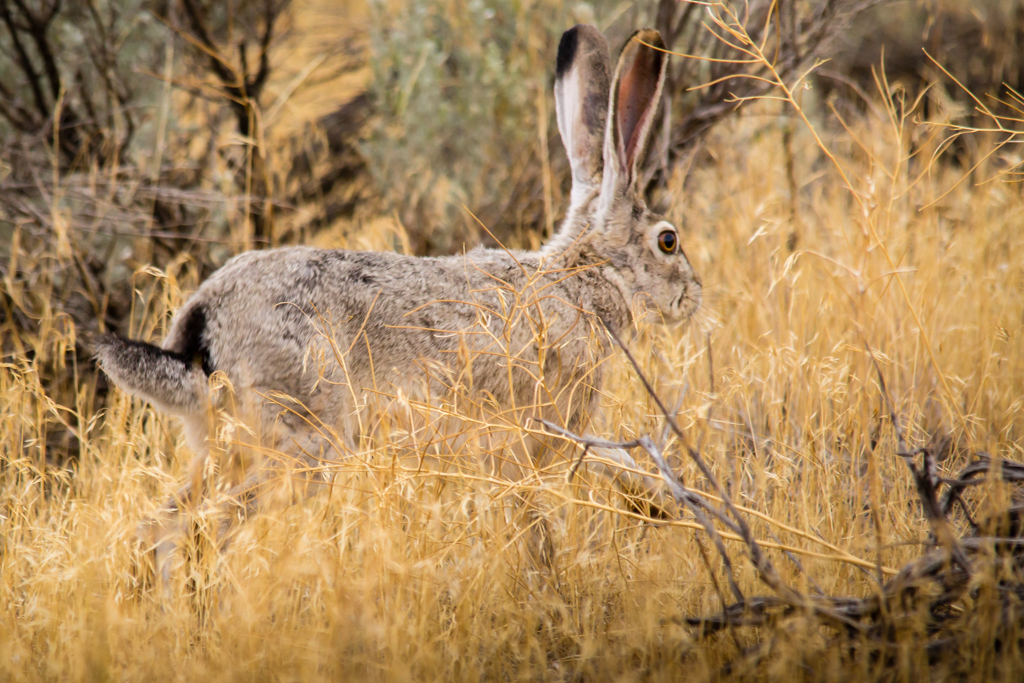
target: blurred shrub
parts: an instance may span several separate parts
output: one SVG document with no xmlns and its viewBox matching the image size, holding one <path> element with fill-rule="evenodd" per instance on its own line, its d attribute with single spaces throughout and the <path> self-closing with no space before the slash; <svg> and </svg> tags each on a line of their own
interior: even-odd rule
<svg viewBox="0 0 1024 683">
<path fill-rule="evenodd" d="M 558 145 L 551 90 L 555 52 L 561 32 L 580 19 L 591 19 L 613 3 L 571 7 L 549 0 L 530 3 L 514 0 L 372 0 L 371 43 L 373 78 L 370 90 L 377 113 L 363 149 L 387 203 L 400 208 L 400 215 L 419 252 L 448 252 L 460 249 L 464 240 L 473 243 L 486 236 L 462 205 L 470 208 L 488 228 L 504 241 L 523 242 L 522 228 L 545 224 L 542 167 L 547 144 Z M 559 154 L 552 154 L 561 176 L 567 166 Z"/>
<path fill-rule="evenodd" d="M 15 134 L 52 137 L 55 110 L 61 122 L 58 144 L 60 163 L 66 167 L 74 163 L 87 167 L 92 158 L 107 161 L 124 154 L 135 135 L 140 113 L 135 106 L 146 89 L 154 85 L 139 73 L 154 65 L 160 50 L 162 29 L 143 8 L 144 0 L 125 0 L 118 2 L 62 2 L 55 0 L 28 2 L 3 0 L 0 4 L 0 52 L 4 66 L 0 73 L 0 140 Z"/>
<path fill-rule="evenodd" d="M 963 123 L 970 123 L 976 103 L 967 90 L 995 112 L 1018 117 L 1019 113 L 996 100 L 1021 106 L 1013 92 L 1021 93 L 1024 88 L 1024 2 L 1020 0 L 976 0 L 970 3 L 934 0 L 927 2 L 897 2 L 878 7 L 861 15 L 848 31 L 839 35 L 833 59 L 819 71 L 817 78 L 826 93 L 836 92 L 844 101 L 864 105 L 864 96 L 871 98 L 879 93 L 875 77 L 884 61 L 885 75 L 890 85 L 903 88 L 915 95 L 926 87 L 931 89 L 924 102 L 926 118 L 951 116 Z"/>
</svg>

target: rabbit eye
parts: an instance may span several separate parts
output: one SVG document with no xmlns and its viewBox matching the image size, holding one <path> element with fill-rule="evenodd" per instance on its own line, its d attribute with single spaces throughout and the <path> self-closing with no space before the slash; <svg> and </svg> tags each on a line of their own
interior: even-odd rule
<svg viewBox="0 0 1024 683">
<path fill-rule="evenodd" d="M 658 235 L 658 245 L 661 251 L 666 254 L 671 254 L 676 251 L 678 244 L 678 239 L 676 233 L 670 230 L 665 230 Z"/>
</svg>

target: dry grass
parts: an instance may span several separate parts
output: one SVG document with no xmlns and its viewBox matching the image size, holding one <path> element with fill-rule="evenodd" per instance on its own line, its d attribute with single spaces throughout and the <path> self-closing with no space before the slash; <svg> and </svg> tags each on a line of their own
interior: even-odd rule
<svg viewBox="0 0 1024 683">
<path fill-rule="evenodd" d="M 914 679 L 923 664 L 907 654 L 901 668 L 884 671 L 865 661 L 852 673 L 819 652 L 827 633 L 817 624 L 700 639 L 678 619 L 721 609 L 713 584 L 724 578 L 707 572 L 692 518 L 651 525 L 610 492 L 608 482 L 584 477 L 566 484 L 563 470 L 517 483 L 491 482 L 469 466 L 444 472 L 404 465 L 389 442 L 373 442 L 342 465 L 331 493 L 294 507 L 279 506 L 242 526 L 225 552 L 201 548 L 178 571 L 169 595 L 147 584 L 133 537 L 136 526 L 176 489 L 190 456 L 171 421 L 120 393 L 94 414 L 92 374 L 63 360 L 77 332 L 64 316 L 44 313 L 33 336 L 21 335 L 0 370 L 0 669 L 5 680 L 335 680 L 615 680 L 704 678 L 757 639 L 784 643 L 754 677 Z M 1024 205 L 1018 186 L 997 177 L 996 156 L 960 183 L 964 168 L 928 163 L 937 130 L 901 119 L 899 112 L 855 122 L 811 121 L 857 193 L 852 194 L 805 125 L 791 135 L 799 196 L 790 197 L 783 140 L 792 126 L 775 102 L 764 102 L 714 132 L 672 180 L 671 218 L 684 227 L 685 249 L 706 283 L 706 307 L 688 330 L 642 325 L 629 343 L 662 396 L 681 403 L 679 422 L 729 487 L 786 580 L 808 591 L 815 581 L 826 594 L 864 596 L 876 591 L 875 572 L 889 573 L 922 554 L 928 530 L 877 385 L 866 341 L 879 361 L 911 447 L 948 432 L 955 446 L 941 470 L 952 473 L 976 450 L 1022 462 L 1024 375 L 1024 248 L 1019 237 Z M 630 368 L 616 357 L 593 433 L 615 438 L 662 434 L 663 422 Z M 136 274 L 138 334 L 160 338 L 173 310 L 197 284 L 189 263 Z M 994 654 L 994 641 L 982 632 L 973 644 L 977 678 L 1019 678 L 1024 662 Z M 80 459 L 70 470 L 46 463 L 47 424 L 66 423 L 81 442 Z M 66 257 L 55 244 L 52 253 L 16 254 L 37 269 L 44 300 L 50 269 Z M 43 391 L 39 370 L 53 363 L 67 377 L 60 406 Z M 555 554 L 550 569 L 531 555 L 540 510 Z M 668 460 L 689 486 L 705 488 L 697 471 L 668 440 Z M 978 511 L 1001 505 L 1008 493 L 994 484 L 974 493 Z M 736 575 L 745 592 L 763 592 L 748 561 L 739 560 Z M 805 573 L 777 549 L 781 545 L 802 562 Z"/>
</svg>

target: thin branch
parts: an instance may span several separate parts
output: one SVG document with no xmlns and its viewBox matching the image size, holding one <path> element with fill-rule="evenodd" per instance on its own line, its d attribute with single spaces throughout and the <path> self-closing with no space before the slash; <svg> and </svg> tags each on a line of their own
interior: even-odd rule
<svg viewBox="0 0 1024 683">
<path fill-rule="evenodd" d="M 695 463 L 721 499 L 737 525 L 739 534 L 747 546 L 751 559 L 761 579 L 781 596 L 795 604 L 802 603 L 801 597 L 792 589 L 784 583 L 772 564 L 760 547 L 744 518 L 735 507 L 727 491 L 719 482 L 698 451 L 690 444 L 688 439 L 653 388 L 630 351 L 611 327 L 602 319 L 605 329 L 619 348 L 623 351 L 648 394 L 655 403 L 690 457 Z"/>
</svg>

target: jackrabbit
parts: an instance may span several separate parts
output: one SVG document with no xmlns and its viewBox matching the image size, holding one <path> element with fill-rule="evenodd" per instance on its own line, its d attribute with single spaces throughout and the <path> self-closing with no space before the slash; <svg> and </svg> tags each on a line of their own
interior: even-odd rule
<svg viewBox="0 0 1024 683">
<path fill-rule="evenodd" d="M 358 440 L 388 420 L 436 442 L 438 432 L 448 451 L 456 454 L 469 438 L 485 439 L 494 469 L 506 476 L 522 476 L 521 466 L 543 459 L 545 440 L 520 429 L 532 418 L 546 418 L 578 431 L 592 411 L 609 351 L 602 327 L 628 328 L 642 299 L 666 322 L 688 320 L 701 303 L 701 283 L 683 252 L 676 228 L 648 209 L 638 184 L 639 168 L 661 95 L 667 59 L 658 31 L 640 30 L 625 44 L 612 79 L 606 38 L 593 27 L 579 25 L 565 32 L 558 47 L 555 89 L 557 124 L 570 161 L 572 176 L 571 205 L 558 233 L 537 252 L 478 248 L 461 255 L 438 258 L 295 247 L 251 252 L 237 256 L 206 280 L 174 317 L 162 347 L 105 334 L 95 351 L 102 368 L 119 387 L 182 419 L 190 444 L 199 454 L 193 472 L 200 476 L 210 434 L 210 409 L 223 409 L 211 392 L 211 374 L 224 374 L 260 448 L 284 451 L 326 482 L 327 464 L 358 448 Z M 268 468 L 258 468 L 231 493 L 247 508 L 257 507 Z M 452 429 L 451 416 L 472 407 L 484 428 L 467 438 L 465 428 Z M 431 405 L 446 425 L 424 424 L 408 414 L 430 415 Z M 636 470 L 627 453 L 608 451 L 604 458 Z M 166 509 L 176 511 L 195 489 L 190 482 Z"/>
</svg>

